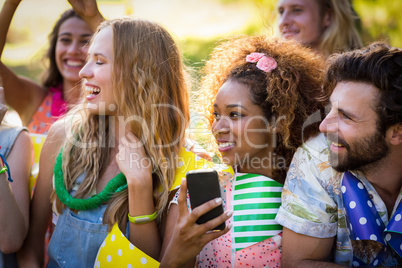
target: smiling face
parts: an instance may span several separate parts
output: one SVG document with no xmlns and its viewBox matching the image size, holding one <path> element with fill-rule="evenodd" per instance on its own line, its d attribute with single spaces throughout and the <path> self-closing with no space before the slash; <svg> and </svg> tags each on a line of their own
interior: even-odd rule
<svg viewBox="0 0 402 268">
<path fill-rule="evenodd" d="M 321 36 L 324 31 L 330 24 L 329 14 L 322 15 L 317 0 L 279 0 L 278 5 L 278 12 L 280 17 L 279 24 L 279 28 L 281 35 L 285 38 L 293 39 L 305 45 L 313 48 L 317 48 L 320 42 Z"/>
<path fill-rule="evenodd" d="M 79 81 L 80 81 L 79 72 L 84 65 L 88 49 L 87 45 L 92 35 L 92 31 L 86 22 L 76 17 L 72 17 L 62 23 L 59 29 L 55 51 L 57 68 L 58 68 L 63 78 L 73 85 Z"/>
<path fill-rule="evenodd" d="M 380 131 L 378 122 L 379 118 L 375 108 L 378 101 L 379 91 L 375 86 L 366 83 L 344 82 L 339 82 L 335 88 L 331 96 L 330 100 L 332 107 L 330 112 L 323 121 L 320 126 L 320 130 L 324 133 L 331 142 L 330 151 L 330 163 L 332 167 L 339 171 L 343 172 L 349 170 L 363 169 L 376 163 L 387 156 L 390 150 L 385 138 L 385 134 Z"/>
<path fill-rule="evenodd" d="M 229 79 L 222 85 L 217 94 L 214 106 L 214 114 L 215 118 L 212 127 L 212 131 L 217 141 L 219 150 L 222 155 L 223 162 L 229 165 L 238 165 L 241 172 L 250 172 L 254 170 L 254 173 L 261 174 L 261 170 L 255 171 L 261 168 L 263 163 L 270 164 L 266 162 L 261 162 L 263 159 L 268 160 L 270 149 L 269 151 L 270 134 L 268 130 L 269 124 L 260 107 L 252 103 L 250 96 L 250 90 L 248 86 L 240 83 L 233 79 Z"/>
<path fill-rule="evenodd" d="M 95 113 L 110 115 L 115 114 L 116 106 L 115 99 L 113 93 L 112 76 L 113 58 L 114 60 L 113 47 L 113 31 L 110 26 L 100 30 L 94 39 L 89 49 L 88 57 L 88 61 L 80 72 L 80 76 L 85 80 L 85 93 L 89 110 Z"/>
</svg>

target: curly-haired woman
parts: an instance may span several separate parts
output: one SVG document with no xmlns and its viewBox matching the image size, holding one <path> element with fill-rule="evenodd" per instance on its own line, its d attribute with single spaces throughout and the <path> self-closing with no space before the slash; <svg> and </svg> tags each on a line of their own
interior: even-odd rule
<svg viewBox="0 0 402 268">
<path fill-rule="evenodd" d="M 294 152 L 303 142 L 319 133 L 318 124 L 308 120 L 310 115 L 321 112 L 322 104 L 316 99 L 321 93 L 324 65 L 320 57 L 297 42 L 278 39 L 270 39 L 264 36 L 257 36 L 234 39 L 221 44 L 215 49 L 205 67 L 205 75 L 202 81 L 202 106 L 209 121 L 224 163 L 233 167 L 235 174 L 234 178 L 221 180 L 224 207 L 229 211 L 206 223 L 199 225 L 195 223 L 199 216 L 221 203 L 221 200 L 213 200 L 189 212 L 186 205 L 186 182 L 182 183 L 180 192 L 175 199 L 177 205 L 173 204 L 169 210 L 167 228 L 168 232 L 164 239 L 162 266 L 173 267 L 192 266 L 198 253 L 198 267 L 245 267 L 279 267 L 281 260 L 281 237 L 282 227 L 273 220 L 280 205 L 280 199 L 283 183 Z M 231 217 L 225 230 L 214 232 L 209 232 L 212 228 Z M 231 231 L 227 233 L 232 224 Z"/>
</svg>

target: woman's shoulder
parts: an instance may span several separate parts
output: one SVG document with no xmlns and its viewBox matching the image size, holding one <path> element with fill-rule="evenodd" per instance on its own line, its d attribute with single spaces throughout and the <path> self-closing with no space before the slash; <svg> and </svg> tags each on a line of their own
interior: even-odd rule
<svg viewBox="0 0 402 268">
<path fill-rule="evenodd" d="M 44 154 L 49 154 L 55 156 L 57 156 L 58 153 L 62 147 L 66 140 L 66 129 L 63 122 L 60 120 L 54 123 L 50 128 L 43 146 L 41 155 Z"/>
<path fill-rule="evenodd" d="M 0 150 L 0 154 L 1 154 L 6 157 L 9 153 L 14 144 L 17 140 L 20 135 L 21 132 L 25 132 L 26 136 L 28 136 L 27 128 L 23 127 L 16 127 L 6 126 L 2 125 L 1 127 L 0 125 L 0 146 L 1 144 Z M 22 139 L 24 138 L 19 138 Z"/>
<path fill-rule="evenodd" d="M 67 129 L 62 119 L 57 121 L 50 127 L 47 137 L 47 141 L 49 139 L 58 140 L 63 139 L 66 137 Z"/>
<path fill-rule="evenodd" d="M 17 136 L 20 132 L 24 130 L 27 131 L 27 128 L 25 127 L 20 126 L 16 126 L 4 124 L 3 123 L 0 127 L 0 132 L 2 136 L 7 134 L 8 135 L 13 135 Z"/>
</svg>

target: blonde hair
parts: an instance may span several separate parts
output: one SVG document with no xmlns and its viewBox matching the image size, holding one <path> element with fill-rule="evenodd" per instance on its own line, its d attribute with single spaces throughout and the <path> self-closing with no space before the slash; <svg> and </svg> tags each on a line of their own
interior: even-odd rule
<svg viewBox="0 0 402 268">
<path fill-rule="evenodd" d="M 353 8 L 350 0 L 316 0 L 320 8 L 320 12 L 322 16 L 327 12 L 330 12 L 331 16 L 331 24 L 326 28 L 321 37 L 320 43 L 318 47 L 325 57 L 336 52 L 342 52 L 362 48 L 362 42 L 356 27 L 356 23 L 359 19 Z"/>
<path fill-rule="evenodd" d="M 179 152 L 184 131 L 188 124 L 189 117 L 188 102 L 188 90 L 186 84 L 186 76 L 180 53 L 172 37 L 163 27 L 156 23 L 144 20 L 124 18 L 105 21 L 98 28 L 97 32 L 109 26 L 113 29 L 113 46 L 114 60 L 112 70 L 112 84 L 114 89 L 113 93 L 117 104 L 117 115 L 123 117 L 127 122 L 128 129 L 142 141 L 145 149 L 152 162 L 154 169 L 153 176 L 156 207 L 160 216 L 167 202 L 168 192 L 174 182 L 175 158 Z M 86 171 L 85 178 L 76 193 L 75 198 L 86 198 L 95 188 L 99 179 L 110 161 L 110 152 L 114 142 L 112 130 L 109 126 L 110 116 L 94 115 L 77 106 L 68 113 L 65 120 L 70 120 L 68 135 L 63 151 L 63 167 L 64 179 L 67 190 L 71 190 L 77 177 Z M 122 224 L 126 221 L 128 210 L 128 193 L 127 189 L 114 195 L 109 202 L 102 221 L 110 227 L 117 222 Z M 52 198 L 56 200 L 56 205 L 59 212 L 67 207 L 57 199 L 54 192 Z M 141 118 L 141 122 L 129 119 L 134 117 Z"/>
</svg>

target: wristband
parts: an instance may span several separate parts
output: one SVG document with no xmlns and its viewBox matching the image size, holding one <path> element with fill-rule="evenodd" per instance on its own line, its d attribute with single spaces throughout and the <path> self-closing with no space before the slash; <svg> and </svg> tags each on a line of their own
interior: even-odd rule
<svg viewBox="0 0 402 268">
<path fill-rule="evenodd" d="M 1 168 L 0 170 L 0 174 L 7 172 L 8 170 L 7 166 L 3 166 L 2 170 Z"/>
<path fill-rule="evenodd" d="M 0 174 L 7 172 L 8 177 L 8 181 L 10 182 L 14 182 L 13 181 L 11 178 L 10 170 L 9 166 L 4 157 L 1 153 L 0 156 L 0 157 L 3 164 L 3 168 L 1 169 Z"/>
<path fill-rule="evenodd" d="M 141 224 L 150 222 L 156 219 L 157 215 L 157 211 L 156 210 L 153 214 L 149 215 L 144 215 L 140 216 L 132 217 L 128 214 L 128 217 L 129 221 L 135 224 Z"/>
</svg>

